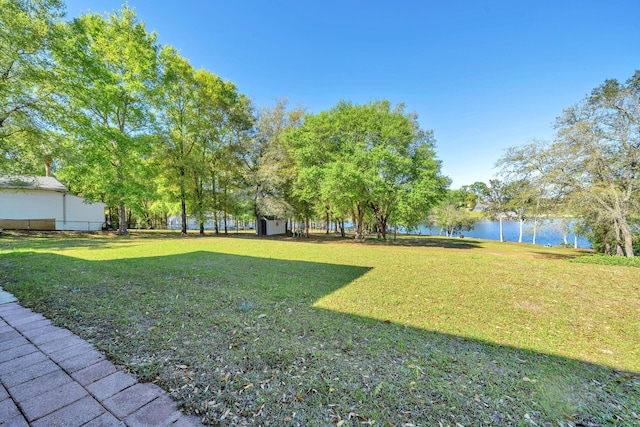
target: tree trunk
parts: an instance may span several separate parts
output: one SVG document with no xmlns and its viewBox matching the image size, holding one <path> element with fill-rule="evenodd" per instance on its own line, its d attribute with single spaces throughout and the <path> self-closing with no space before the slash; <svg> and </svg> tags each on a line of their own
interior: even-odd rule
<svg viewBox="0 0 640 427">
<path fill-rule="evenodd" d="M 120 201 L 119 204 L 119 223 L 120 221 L 118 234 L 121 235 L 128 235 L 127 224 L 126 210 L 125 206 L 124 201 Z"/>
<path fill-rule="evenodd" d="M 499 226 L 500 242 L 504 242 L 503 228 L 503 224 L 502 215 L 500 215 L 499 218 Z"/>
<path fill-rule="evenodd" d="M 260 214 L 260 212 L 255 212 L 255 225 L 256 235 L 259 236 L 263 236 L 264 234 L 262 228 Z"/>
<path fill-rule="evenodd" d="M 260 188 L 260 184 L 257 184 L 253 202 L 254 209 L 254 213 L 256 220 L 255 229 L 258 236 L 262 236 L 263 234 L 261 228 L 261 215 L 259 203 L 258 199 L 259 197 Z"/>
<path fill-rule="evenodd" d="M 356 231 L 356 215 L 354 211 L 351 212 L 352 220 L 352 225 L 354 229 L 354 237 L 355 239 Z"/>
<path fill-rule="evenodd" d="M 214 207 L 213 215 L 214 213 L 214 226 L 215 234 L 217 235 L 219 234 L 218 219 L 218 213 L 216 209 Z"/>
<path fill-rule="evenodd" d="M 224 189 L 224 208 L 223 215 L 224 235 L 228 234 L 227 220 L 228 220 L 227 210 L 228 206 L 227 187 L 225 184 Z"/>
<path fill-rule="evenodd" d="M 52 161 L 51 156 L 46 156 L 44 160 L 45 174 L 46 177 L 50 177 L 51 175 L 51 169 Z"/>
<path fill-rule="evenodd" d="M 518 242 L 521 243 L 522 243 L 523 234 L 523 230 L 524 220 L 523 218 L 519 218 L 519 238 Z"/>
<path fill-rule="evenodd" d="M 599 203 L 610 213 L 612 217 L 615 236 L 616 240 L 615 244 L 616 248 L 616 255 L 630 257 L 634 257 L 632 236 L 626 219 L 628 215 L 628 210 L 629 196 L 623 198 L 623 201 L 616 197 L 614 200 L 613 206 L 610 206 L 602 200 L 598 199 Z"/>
<path fill-rule="evenodd" d="M 532 244 L 536 244 L 537 225 L 537 217 L 534 216 L 533 223 L 533 229 Z"/>
<path fill-rule="evenodd" d="M 341 237 L 345 238 L 345 231 L 344 220 L 340 220 L 340 229 Z"/>
<path fill-rule="evenodd" d="M 117 234 L 122 235 L 128 235 L 127 224 L 127 214 L 124 201 L 124 196 L 123 191 L 121 186 L 124 185 L 124 174 L 120 160 L 118 159 L 116 163 L 116 183 L 120 185 L 117 196 L 118 197 L 119 215 L 119 230 Z"/>
<path fill-rule="evenodd" d="M 187 220 L 186 207 L 186 203 L 184 195 L 181 195 L 181 233 L 183 236 L 187 234 Z"/>
<path fill-rule="evenodd" d="M 187 233 L 187 225 L 186 202 L 186 195 L 184 185 L 185 187 L 185 175 L 186 173 L 184 167 L 180 167 L 180 191 L 181 213 L 182 226 L 181 229 L 181 235 L 185 236 Z"/>
<path fill-rule="evenodd" d="M 617 246 L 616 250 L 618 255 L 623 256 L 630 257 L 634 257 L 633 244 L 633 237 L 630 231 L 627 223 L 624 217 L 621 216 L 615 219 L 616 234 L 617 240 Z"/>
<path fill-rule="evenodd" d="M 377 214 L 376 217 L 376 221 L 377 237 L 386 240 L 387 223 L 388 217 L 387 219 L 386 215 L 381 214 Z"/>
<path fill-rule="evenodd" d="M 114 219 L 114 215 L 112 206 L 109 206 L 108 213 L 108 219 L 109 223 L 108 224 L 108 229 L 111 230 L 113 226 Z"/>
<path fill-rule="evenodd" d="M 358 201 L 357 204 L 357 219 L 354 214 L 355 240 L 364 240 L 363 228 L 364 210 L 364 206 L 362 202 Z"/>
<path fill-rule="evenodd" d="M 201 182 L 196 179 L 195 188 L 195 193 L 197 197 L 198 210 L 199 224 L 199 235 L 202 236 L 205 234 L 204 229 L 205 218 L 203 200 L 203 190 L 201 187 Z"/>
<path fill-rule="evenodd" d="M 330 222 L 330 215 L 329 208 L 327 205 L 326 210 L 326 234 L 328 235 L 330 232 L 331 225 Z"/>
</svg>

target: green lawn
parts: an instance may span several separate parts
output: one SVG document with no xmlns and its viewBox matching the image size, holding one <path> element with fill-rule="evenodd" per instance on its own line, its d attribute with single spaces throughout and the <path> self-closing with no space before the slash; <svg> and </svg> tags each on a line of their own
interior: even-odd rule
<svg viewBox="0 0 640 427">
<path fill-rule="evenodd" d="M 22 303 L 41 312 L 85 338 L 147 380 L 162 385 L 191 413 L 214 425 L 291 425 L 312 426 L 499 425 L 612 425 L 640 425 L 640 269 L 633 267 L 574 262 L 585 252 L 470 239 L 402 238 L 396 241 L 357 243 L 332 237 L 314 236 L 310 239 L 258 239 L 246 236 L 204 237 L 140 233 L 124 239 L 111 236 L 5 236 L 0 239 L 0 285 L 17 296 Z"/>
</svg>

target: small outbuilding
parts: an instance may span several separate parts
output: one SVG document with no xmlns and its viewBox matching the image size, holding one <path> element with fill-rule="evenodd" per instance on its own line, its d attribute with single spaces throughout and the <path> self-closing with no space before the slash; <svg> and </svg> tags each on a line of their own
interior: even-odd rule
<svg viewBox="0 0 640 427">
<path fill-rule="evenodd" d="M 287 233 L 287 222 L 275 216 L 262 216 L 259 224 L 260 230 L 256 230 L 257 234 L 266 236 L 275 235 L 281 235 Z"/>
<path fill-rule="evenodd" d="M 80 197 L 69 194 L 67 187 L 52 177 L 12 176 L 0 176 L 0 229 L 51 230 L 86 231 L 94 231 L 101 230 L 105 225 L 105 204 L 100 202 L 93 202 Z"/>
</svg>

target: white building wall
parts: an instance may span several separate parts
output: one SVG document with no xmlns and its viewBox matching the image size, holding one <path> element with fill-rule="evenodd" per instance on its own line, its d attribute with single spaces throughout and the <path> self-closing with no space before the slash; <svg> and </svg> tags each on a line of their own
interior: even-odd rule
<svg viewBox="0 0 640 427">
<path fill-rule="evenodd" d="M 100 202 L 86 202 L 83 198 L 68 194 L 63 197 L 64 207 L 64 212 L 59 222 L 56 217 L 56 229 L 61 230 L 94 231 L 100 231 L 105 221 L 105 204 Z"/>
<path fill-rule="evenodd" d="M 3 189 L 0 193 L 0 219 L 21 220 L 55 219 L 56 225 L 56 230 L 100 231 L 105 221 L 105 204 L 99 202 L 88 204 L 84 203 L 84 199 L 79 197 L 54 191 L 36 190 L 25 190 Z"/>
<path fill-rule="evenodd" d="M 167 229 L 172 230 L 181 230 L 182 226 L 182 222 L 181 216 L 171 216 L 167 218 Z M 187 219 L 187 230 L 199 230 L 200 226 L 199 222 L 196 218 L 188 216 Z M 211 218 L 204 221 L 204 230 L 215 230 L 215 221 Z M 224 230 L 224 223 L 222 219 L 219 219 L 218 224 L 219 230 Z M 227 224 L 228 229 L 232 228 L 232 221 L 228 219 Z"/>
<path fill-rule="evenodd" d="M 267 236 L 272 235 L 286 234 L 286 221 L 284 220 L 267 220 L 266 223 L 267 226 L 266 233 Z"/>
<path fill-rule="evenodd" d="M 63 205 L 62 203 L 63 193 L 50 191 L 34 190 L 21 190 L 5 189 L 0 191 L 0 219 L 24 220 L 35 219 L 62 219 L 63 214 L 62 209 Z"/>
</svg>

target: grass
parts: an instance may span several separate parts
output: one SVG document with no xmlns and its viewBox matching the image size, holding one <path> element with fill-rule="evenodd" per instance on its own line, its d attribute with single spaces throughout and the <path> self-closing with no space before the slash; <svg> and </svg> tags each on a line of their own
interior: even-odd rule
<svg viewBox="0 0 640 427">
<path fill-rule="evenodd" d="M 34 308 L 87 339 L 146 380 L 161 384 L 187 411 L 214 425 L 398 425 L 549 425 L 639 425 L 640 419 L 640 281 L 636 268 L 572 262 L 587 255 L 579 251 L 468 239 L 406 238 L 385 242 L 370 240 L 362 244 L 318 235 L 308 239 L 257 239 L 249 237 L 181 237 L 144 232 L 125 239 L 100 235 L 6 236 L 0 239 L 0 285 Z"/>
<path fill-rule="evenodd" d="M 634 257 L 632 258 L 616 256 L 612 256 L 600 254 L 593 254 L 590 256 L 586 256 L 575 258 L 574 262 L 589 264 L 612 265 L 633 267 L 640 268 L 640 257 Z"/>
</svg>

